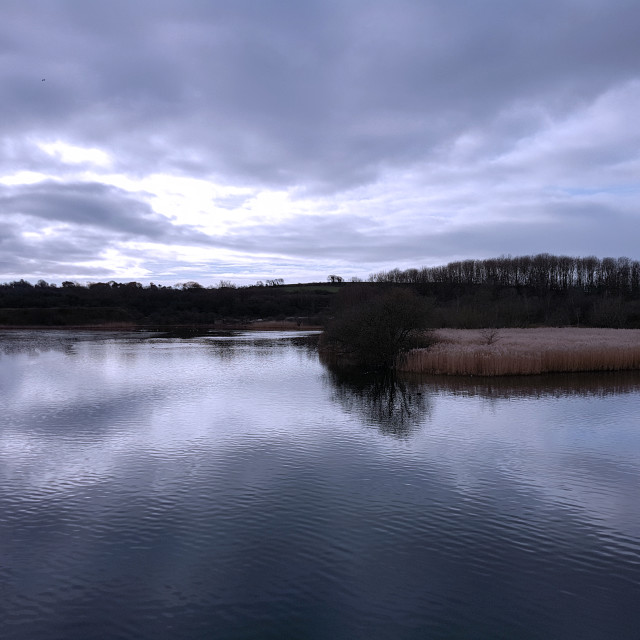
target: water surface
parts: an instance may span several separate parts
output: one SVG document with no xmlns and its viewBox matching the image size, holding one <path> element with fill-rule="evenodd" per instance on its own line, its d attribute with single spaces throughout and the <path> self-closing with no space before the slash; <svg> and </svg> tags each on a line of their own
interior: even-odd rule
<svg viewBox="0 0 640 640">
<path fill-rule="evenodd" d="M 0 637 L 4 640 L 86 640 L 112 638 L 525 638 L 636 639 L 640 638 L 640 375 L 634 374 L 585 375 L 503 380 L 388 378 L 347 375 L 324 366 L 305 334 L 254 333 L 181 339 L 132 334 L 41 332 L 0 332 Z"/>
</svg>

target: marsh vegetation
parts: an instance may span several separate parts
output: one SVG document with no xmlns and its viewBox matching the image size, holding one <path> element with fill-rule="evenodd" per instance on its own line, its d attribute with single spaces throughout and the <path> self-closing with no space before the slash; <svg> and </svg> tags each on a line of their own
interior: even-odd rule
<svg viewBox="0 0 640 640">
<path fill-rule="evenodd" d="M 413 349 L 398 364 L 399 370 L 423 373 L 454 375 L 527 375 L 556 372 L 607 371 L 640 369 L 640 330 L 577 328 L 537 328 L 531 329 L 473 330 L 440 329 L 435 332 L 433 345 L 427 349 Z"/>
</svg>

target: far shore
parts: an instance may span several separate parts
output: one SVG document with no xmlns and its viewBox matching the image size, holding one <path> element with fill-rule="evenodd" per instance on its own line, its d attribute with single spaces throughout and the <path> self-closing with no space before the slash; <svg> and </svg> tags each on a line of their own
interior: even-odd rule
<svg viewBox="0 0 640 640">
<path fill-rule="evenodd" d="M 434 331 L 435 344 L 427 349 L 414 349 L 408 353 L 397 369 L 403 371 L 443 375 L 476 375 L 480 376 L 525 375 L 558 372 L 640 370 L 640 329 L 564 328 L 533 328 L 529 329 L 441 329 Z"/>
<path fill-rule="evenodd" d="M 255 321 L 231 323 L 201 324 L 157 324 L 149 325 L 119 322 L 115 323 L 66 325 L 0 325 L 0 331 L 7 330 L 13 331 L 24 330 L 80 331 L 129 331 L 152 332 L 185 331 L 203 332 L 211 331 L 321 331 L 324 327 L 317 325 L 305 325 L 292 321 Z"/>
</svg>

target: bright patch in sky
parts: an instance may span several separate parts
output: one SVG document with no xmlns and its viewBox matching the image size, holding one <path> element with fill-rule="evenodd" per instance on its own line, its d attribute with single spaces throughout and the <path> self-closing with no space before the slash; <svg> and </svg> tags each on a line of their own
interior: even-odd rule
<svg viewBox="0 0 640 640">
<path fill-rule="evenodd" d="M 10 186 L 35 184 L 48 178 L 45 174 L 39 172 L 27 171 L 18 171 L 16 173 L 0 176 L 0 184 Z"/>
<path fill-rule="evenodd" d="M 99 167 L 109 167 L 111 163 L 110 155 L 104 151 L 96 148 L 88 148 L 69 144 L 61 141 L 50 143 L 39 143 L 38 147 L 57 160 L 62 163 L 75 165 L 84 164 L 95 165 Z"/>
</svg>

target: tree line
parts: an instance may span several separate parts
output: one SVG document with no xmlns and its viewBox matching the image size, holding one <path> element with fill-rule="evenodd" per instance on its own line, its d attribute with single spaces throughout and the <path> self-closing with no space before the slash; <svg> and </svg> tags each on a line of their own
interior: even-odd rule
<svg viewBox="0 0 640 640">
<path fill-rule="evenodd" d="M 546 253 L 516 257 L 506 256 L 491 259 L 455 261 L 443 266 L 384 271 L 369 276 L 369 281 L 380 283 L 472 285 L 493 285 L 505 287 L 526 287 L 537 290 L 565 290 L 576 288 L 586 292 L 605 291 L 612 293 L 640 294 L 640 262 L 626 257 L 611 258 L 556 256 Z"/>
<path fill-rule="evenodd" d="M 365 283 L 353 277 L 350 282 L 335 274 L 328 276 L 328 282 L 287 285 L 279 277 L 243 287 L 223 280 L 215 287 L 206 287 L 191 281 L 172 286 L 146 285 L 136 282 L 101 282 L 83 285 L 68 280 L 57 286 L 40 280 L 35 285 L 23 280 L 0 284 L 0 325 L 41 325 L 45 326 L 116 323 L 131 323 L 142 326 L 176 324 L 230 324 L 258 319 L 271 320 L 293 319 L 301 325 L 320 325 L 337 315 L 341 309 L 360 305 L 372 310 L 371 296 L 393 289 L 406 289 L 415 293 L 430 310 L 430 322 L 433 327 L 474 328 L 493 327 L 580 326 L 640 328 L 640 262 L 626 258 L 578 258 L 540 254 L 535 256 L 511 257 L 453 262 L 443 266 L 384 271 L 370 275 Z"/>
<path fill-rule="evenodd" d="M 38 325 L 46 326 L 121 323 L 144 325 L 235 324 L 258 319 L 295 320 L 299 325 L 321 324 L 330 307 L 332 287 L 322 284 L 285 285 L 279 278 L 241 288 L 223 280 L 218 287 L 206 288 L 196 282 L 188 282 L 173 286 L 143 285 L 138 282 L 121 283 L 113 281 L 84 285 L 67 280 L 60 286 L 40 281 L 34 285 L 24 279 L 0 285 L 0 325 Z"/>
</svg>

